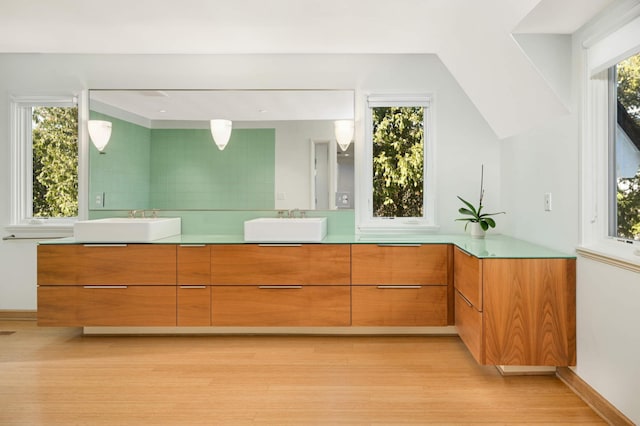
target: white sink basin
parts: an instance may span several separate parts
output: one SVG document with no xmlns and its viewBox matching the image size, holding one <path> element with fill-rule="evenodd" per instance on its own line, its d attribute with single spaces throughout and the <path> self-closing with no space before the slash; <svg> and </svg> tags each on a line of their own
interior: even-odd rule
<svg viewBox="0 0 640 426">
<path fill-rule="evenodd" d="M 327 233 L 327 220 L 324 218 L 260 218 L 247 221 L 244 222 L 244 240 L 248 242 L 260 242 L 264 243 L 275 242 L 288 242 L 292 243 L 305 242 L 319 242 L 323 240 Z"/>
<path fill-rule="evenodd" d="M 74 237 L 77 242 L 98 243 L 144 243 L 180 234 L 181 232 L 181 218 L 108 218 L 104 219 L 77 221 L 74 225 Z"/>
</svg>

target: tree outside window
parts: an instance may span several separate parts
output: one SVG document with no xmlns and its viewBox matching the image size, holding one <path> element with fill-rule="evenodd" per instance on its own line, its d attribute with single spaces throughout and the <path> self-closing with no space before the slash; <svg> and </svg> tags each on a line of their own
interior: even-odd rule
<svg viewBox="0 0 640 426">
<path fill-rule="evenodd" d="M 373 217 L 423 217 L 424 208 L 424 113 L 425 107 L 372 107 L 373 129 Z"/>
<path fill-rule="evenodd" d="M 616 172 L 617 236 L 629 239 L 640 240 L 640 53 L 619 63 L 616 67 L 617 98 L 616 155 Z"/>
<path fill-rule="evenodd" d="M 32 199 L 33 217 L 46 217 L 61 218 L 78 216 L 78 107 L 61 107 L 39 106 L 32 109 L 32 151 L 33 193 Z"/>
</svg>

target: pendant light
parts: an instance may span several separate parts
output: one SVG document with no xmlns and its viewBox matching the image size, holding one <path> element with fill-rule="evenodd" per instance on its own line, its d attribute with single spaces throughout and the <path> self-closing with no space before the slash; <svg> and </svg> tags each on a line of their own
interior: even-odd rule
<svg viewBox="0 0 640 426">
<path fill-rule="evenodd" d="M 104 154 L 104 150 L 110 139 L 111 134 L 112 130 L 112 123 L 108 121 L 100 120 L 88 120 L 88 129 L 90 138 L 92 142 L 101 154 Z"/>
<path fill-rule="evenodd" d="M 337 120 L 334 124 L 334 128 L 336 140 L 342 151 L 346 151 L 350 144 L 353 139 L 354 133 L 354 120 Z"/>
<path fill-rule="evenodd" d="M 212 119 L 210 123 L 211 132 L 214 142 L 220 150 L 224 150 L 230 138 L 231 133 L 232 129 L 232 121 L 224 119 Z"/>
</svg>

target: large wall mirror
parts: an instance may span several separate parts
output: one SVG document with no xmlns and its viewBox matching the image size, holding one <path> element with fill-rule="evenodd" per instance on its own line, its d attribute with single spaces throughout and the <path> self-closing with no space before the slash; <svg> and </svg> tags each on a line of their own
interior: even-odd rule
<svg viewBox="0 0 640 426">
<path fill-rule="evenodd" d="M 354 92 L 347 90 L 90 90 L 90 120 L 109 120 L 112 124 L 111 138 L 103 153 L 92 147 L 90 151 L 90 210 L 121 210 L 144 209 L 177 210 L 240 210 L 319 209 L 353 208 L 354 180 L 354 155 L 353 142 L 345 152 L 337 145 L 334 129 L 335 120 L 354 120 Z M 221 151 L 214 143 L 210 129 L 211 119 L 227 119 L 232 121 L 232 132 L 227 146 Z"/>
</svg>

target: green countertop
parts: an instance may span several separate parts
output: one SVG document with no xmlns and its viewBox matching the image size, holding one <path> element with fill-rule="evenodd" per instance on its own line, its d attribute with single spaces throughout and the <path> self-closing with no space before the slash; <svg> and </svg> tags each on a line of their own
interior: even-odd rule
<svg viewBox="0 0 640 426">
<path fill-rule="evenodd" d="M 393 245 L 440 244 L 452 244 L 478 258 L 575 258 L 575 254 L 570 254 L 550 249 L 546 247 L 502 235 L 488 235 L 483 239 L 473 239 L 464 234 L 378 234 L 352 235 L 328 235 L 320 244 L 370 244 Z M 206 234 L 184 234 L 153 241 L 152 244 L 246 244 L 242 235 Z M 70 238 L 43 241 L 41 244 L 82 244 Z"/>
</svg>

